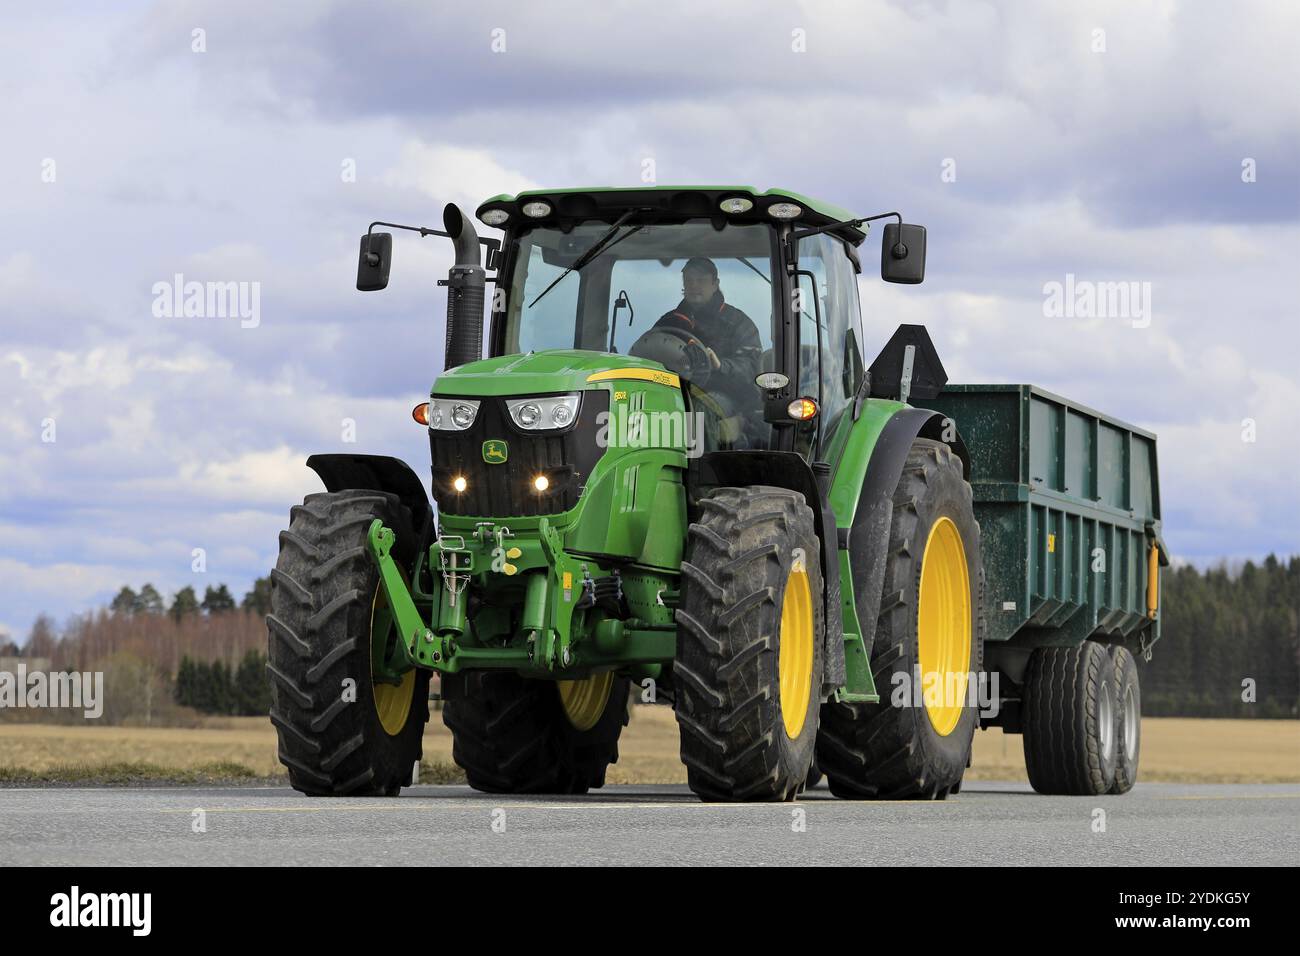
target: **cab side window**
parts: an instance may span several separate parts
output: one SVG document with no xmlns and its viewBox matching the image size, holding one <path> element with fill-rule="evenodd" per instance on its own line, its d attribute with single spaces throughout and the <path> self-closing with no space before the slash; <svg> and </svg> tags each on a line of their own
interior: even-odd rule
<svg viewBox="0 0 1300 956">
<path fill-rule="evenodd" d="M 797 306 L 799 310 L 799 393 L 817 398 L 820 405 L 820 432 L 824 443 L 855 395 L 864 375 L 856 272 L 842 241 L 824 233 L 801 241 L 799 248 L 800 269 L 812 273 L 815 281 L 805 275 L 799 277 Z M 801 450 L 813 451 L 811 435 Z"/>
</svg>

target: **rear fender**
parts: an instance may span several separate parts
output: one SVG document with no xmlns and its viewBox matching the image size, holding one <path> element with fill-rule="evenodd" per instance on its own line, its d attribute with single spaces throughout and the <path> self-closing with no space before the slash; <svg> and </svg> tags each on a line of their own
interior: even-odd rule
<svg viewBox="0 0 1300 956">
<path fill-rule="evenodd" d="M 921 436 L 949 444 L 962 462 L 966 479 L 970 481 L 970 462 L 968 452 L 951 419 L 931 410 L 900 406 L 885 420 L 874 441 L 859 446 L 856 455 L 847 450 L 838 467 L 831 495 L 840 529 L 839 546 L 849 551 L 854 601 L 865 652 L 870 655 L 880 610 L 893 507 L 892 497 L 901 477 L 908 453 L 914 440 Z M 871 422 L 865 417 L 855 427 L 870 426 Z"/>
</svg>

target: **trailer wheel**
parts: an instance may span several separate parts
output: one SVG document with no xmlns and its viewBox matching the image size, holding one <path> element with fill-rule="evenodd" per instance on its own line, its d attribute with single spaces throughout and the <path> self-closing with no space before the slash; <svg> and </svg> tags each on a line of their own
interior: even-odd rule
<svg viewBox="0 0 1300 956">
<path fill-rule="evenodd" d="M 818 761 L 833 793 L 842 798 L 943 799 L 958 789 L 969 758 L 979 708 L 971 704 L 969 681 L 981 668 L 984 628 L 982 571 L 979 527 L 973 515 L 972 493 L 960 460 L 946 444 L 928 439 L 915 439 L 894 495 L 883 596 L 870 658 L 879 704 L 825 703 L 817 745 Z M 939 675 L 941 696 L 925 694 L 926 675 Z M 921 673 L 921 700 L 914 699 L 917 673 Z M 948 674 L 952 674 L 951 700 L 947 694 Z"/>
<path fill-rule="evenodd" d="M 371 490 L 349 490 L 311 495 L 291 510 L 290 528 L 280 534 L 280 552 L 272 578 L 271 612 L 268 616 L 268 671 L 272 680 L 270 720 L 277 727 L 279 760 L 287 767 L 292 787 L 310 795 L 395 795 L 410 782 L 414 765 L 421 758 L 423 729 L 428 718 L 429 671 L 412 669 L 397 684 L 372 680 L 372 643 L 398 639 L 391 615 L 387 613 L 377 567 L 366 546 L 367 531 L 376 517 L 395 532 L 394 557 L 400 567 L 412 567 L 419 547 L 410 512 L 395 495 Z"/>
<path fill-rule="evenodd" d="M 686 557 L 683 563 L 677 650 L 673 672 L 682 757 L 692 791 L 705 800 L 776 801 L 793 799 L 804 785 L 814 758 L 823 663 L 822 570 L 813 514 L 802 494 L 784 488 L 719 488 L 701 501 L 702 517 L 689 526 Z"/>
<path fill-rule="evenodd" d="M 1109 652 L 1115 672 L 1116 688 L 1118 704 L 1118 726 L 1117 737 L 1118 755 L 1114 783 L 1109 792 L 1117 794 L 1127 793 L 1136 784 L 1140 751 L 1141 717 L 1141 702 L 1136 660 L 1126 647 L 1117 644 L 1109 646 Z"/>
<path fill-rule="evenodd" d="M 442 675 L 443 721 L 453 735 L 453 760 L 465 770 L 470 787 L 487 793 L 581 794 L 604 785 L 608 765 L 618 761 L 618 739 L 628 720 L 629 679 L 605 672 L 580 681 L 530 680 L 509 671 L 478 670 Z"/>
<path fill-rule="evenodd" d="M 1100 795 L 1110 790 L 1115 781 L 1118 758 L 1118 704 L 1115 669 L 1104 645 L 1086 640 L 1075 647 L 1039 647 L 1030 656 L 1024 684 L 1022 710 L 1024 753 L 1029 780 L 1034 789 L 1041 794 Z"/>
</svg>

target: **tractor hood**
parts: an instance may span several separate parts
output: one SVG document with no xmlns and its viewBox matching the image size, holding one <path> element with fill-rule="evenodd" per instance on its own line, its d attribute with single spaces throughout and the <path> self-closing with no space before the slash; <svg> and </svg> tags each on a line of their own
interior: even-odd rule
<svg viewBox="0 0 1300 956">
<path fill-rule="evenodd" d="M 431 391 L 431 396 L 509 396 L 586 390 L 614 380 L 631 379 L 654 382 L 680 388 L 679 377 L 654 361 L 621 355 L 583 350 L 548 350 L 490 358 L 468 363 L 447 371 L 437 379 Z"/>
</svg>

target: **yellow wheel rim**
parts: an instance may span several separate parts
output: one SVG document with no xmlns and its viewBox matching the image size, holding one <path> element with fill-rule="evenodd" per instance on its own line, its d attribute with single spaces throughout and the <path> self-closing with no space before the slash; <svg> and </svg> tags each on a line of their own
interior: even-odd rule
<svg viewBox="0 0 1300 956">
<path fill-rule="evenodd" d="M 415 678 L 416 674 L 414 669 L 406 671 L 399 684 L 374 681 L 372 661 L 372 694 L 374 705 L 382 727 L 389 736 L 397 736 L 406 725 L 414 697 Z M 372 604 L 372 612 L 370 626 L 371 641 L 387 640 L 389 631 L 394 628 L 392 615 L 388 611 L 389 607 L 386 594 L 381 584 L 377 588 Z M 376 634 L 376 617 L 380 618 L 382 634 Z"/>
<path fill-rule="evenodd" d="M 396 736 L 406 725 L 414 695 L 415 670 L 406 671 L 399 685 L 384 683 L 372 683 L 376 710 L 385 732 L 391 736 Z"/>
<path fill-rule="evenodd" d="M 968 682 L 971 648 L 971 602 L 967 564 L 959 530 L 949 517 L 941 517 L 931 528 L 923 554 L 918 603 L 918 653 L 925 709 L 935 731 L 944 737 L 954 730 L 963 713 Z"/>
<path fill-rule="evenodd" d="M 609 699 L 613 683 L 614 673 L 609 671 L 581 680 L 559 680 L 556 684 L 562 707 L 566 717 L 574 728 L 579 731 L 586 731 L 594 727 L 604 712 Z"/>
<path fill-rule="evenodd" d="M 811 693 L 814 646 L 811 593 L 806 572 L 801 565 L 795 565 L 787 579 L 783 597 L 778 652 L 778 670 L 781 712 L 786 734 L 790 739 L 796 739 L 804 727 Z"/>
</svg>

